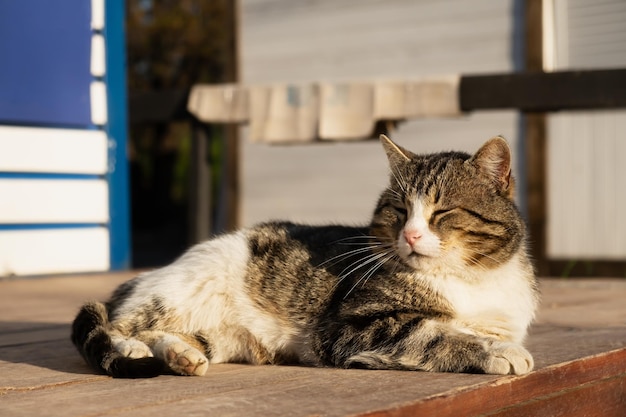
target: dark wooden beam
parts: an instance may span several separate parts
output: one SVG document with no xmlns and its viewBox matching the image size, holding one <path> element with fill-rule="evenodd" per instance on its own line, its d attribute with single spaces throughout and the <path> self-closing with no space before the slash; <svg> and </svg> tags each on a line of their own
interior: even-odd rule
<svg viewBox="0 0 626 417">
<path fill-rule="evenodd" d="M 213 135 L 213 126 L 193 120 L 191 124 L 192 135 L 191 139 L 190 166 L 191 175 L 189 175 L 188 228 L 188 240 L 190 244 L 198 243 L 209 238 L 211 234 L 213 224 L 212 197 L 212 176 L 210 162 L 210 155 L 211 139 Z"/>
<path fill-rule="evenodd" d="M 527 72 L 521 73 L 491 75 L 463 76 L 460 82 L 460 106 L 462 110 L 467 111 L 494 109 L 516 109 L 527 112 L 548 112 L 562 110 L 618 108 L 626 106 L 626 69 L 578 71 L 569 71 L 545 73 L 536 68 L 528 68 Z"/>
<path fill-rule="evenodd" d="M 545 73 L 535 69 L 526 72 L 518 73 L 483 75 L 466 75 L 461 77 L 459 93 L 460 106 L 463 111 L 473 111 L 495 109 L 516 109 L 527 112 L 549 112 L 563 110 L 592 109 L 626 108 L 626 69 L 571 71 Z M 167 122 L 175 120 L 187 120 L 192 117 L 186 109 L 189 89 L 180 89 L 141 93 L 130 93 L 129 102 L 130 124 L 142 123 Z M 238 77 L 237 73 L 231 69 L 231 76 L 224 82 L 235 82 Z"/>
<path fill-rule="evenodd" d="M 129 124 L 136 124 L 167 123 L 174 121 L 181 120 L 190 120 L 191 116 L 187 110 L 187 103 L 190 89 L 186 89 L 164 90 L 151 92 L 135 93 L 131 92 L 129 96 Z"/>
<path fill-rule="evenodd" d="M 547 169 L 547 125 L 546 116 L 533 99 L 538 96 L 544 99 L 555 92 L 554 88 L 546 89 L 546 76 L 551 75 L 552 81 L 555 82 L 553 74 L 543 74 L 543 49 L 542 0 L 526 0 L 524 12 L 524 45 L 525 78 L 516 78 L 499 81 L 499 95 L 495 97 L 501 105 L 509 104 L 506 98 L 507 94 L 513 96 L 515 100 L 521 100 L 523 106 L 515 107 L 525 111 L 522 115 L 522 136 L 525 152 L 526 195 L 526 212 L 530 238 L 530 252 L 535 264 L 536 272 L 541 275 L 548 272 L 546 221 L 547 213 L 546 173 Z M 563 81 L 557 91 L 557 97 L 564 97 L 568 92 L 562 91 Z M 576 87 L 566 86 L 579 93 L 580 85 Z M 556 77 L 572 78 L 566 74 L 560 73 Z M 483 105 L 489 104 L 483 101 Z M 568 104 L 565 100 L 562 104 Z"/>
<path fill-rule="evenodd" d="M 213 227 L 215 234 L 234 230 L 239 227 L 241 210 L 240 197 L 241 192 L 240 143 L 239 126 L 235 124 L 227 124 L 223 130 L 222 144 L 221 148 L 222 154 L 222 167 L 219 199 L 217 203 L 215 223 Z M 231 83 L 237 83 L 240 79 L 240 71 L 239 67 L 240 57 L 239 31 L 240 15 L 240 0 L 227 1 L 225 26 L 230 29 L 226 38 L 227 45 L 225 49 L 227 52 L 224 57 L 224 82 Z"/>
</svg>

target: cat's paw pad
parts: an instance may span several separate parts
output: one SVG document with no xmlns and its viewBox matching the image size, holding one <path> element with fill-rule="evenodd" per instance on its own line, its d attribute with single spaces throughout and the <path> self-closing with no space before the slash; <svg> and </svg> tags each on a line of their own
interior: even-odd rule
<svg viewBox="0 0 626 417">
<path fill-rule="evenodd" d="M 137 358 L 152 357 L 153 354 L 150 348 L 144 343 L 136 339 L 118 339 L 112 341 L 116 350 L 126 357 L 135 359 Z"/>
<path fill-rule="evenodd" d="M 529 372 L 533 369 L 534 363 L 532 356 L 526 349 L 518 345 L 510 343 L 498 343 L 491 346 L 489 353 L 490 353 L 485 372 L 489 374 L 500 374 L 504 375 L 509 374 L 521 375 Z"/>
<path fill-rule="evenodd" d="M 174 372 L 184 375 L 194 375 L 201 376 L 205 374 L 208 368 L 209 362 L 207 358 L 198 350 L 182 342 L 177 342 L 168 346 L 165 353 L 167 364 Z"/>
</svg>

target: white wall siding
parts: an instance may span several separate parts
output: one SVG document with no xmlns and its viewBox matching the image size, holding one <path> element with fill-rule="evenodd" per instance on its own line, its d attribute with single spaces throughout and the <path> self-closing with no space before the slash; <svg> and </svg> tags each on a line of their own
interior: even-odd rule
<svg viewBox="0 0 626 417">
<path fill-rule="evenodd" d="M 548 169 L 547 246 L 548 256 L 555 259 L 566 258 L 620 260 L 626 259 L 626 174 L 626 142 L 623 137 L 626 130 L 626 110 L 563 112 L 548 116 Z M 555 12 L 561 11 L 562 15 L 556 21 L 553 41 L 556 69 L 592 69 L 626 67 L 626 1 L 620 0 L 555 0 Z"/>
<path fill-rule="evenodd" d="M 549 160 L 548 167 L 549 216 L 548 229 L 548 253 L 552 258 L 623 259 L 626 255 L 626 166 L 623 161 L 626 155 L 626 142 L 623 137 L 626 127 L 626 111 L 597 112 L 588 111 L 572 114 L 558 114 L 550 117 L 548 125 L 549 138 L 548 149 Z"/>
<path fill-rule="evenodd" d="M 0 126 L 0 172 L 21 172 L 42 173 L 46 172 L 102 175 L 107 172 L 107 137 L 103 131 L 70 129 Z"/>
<path fill-rule="evenodd" d="M 48 179 L 0 179 L 0 224 L 56 223 L 105 223 L 109 221 L 108 192 L 108 183 L 104 180 L 84 180 L 72 179 L 68 180 Z"/>
<path fill-rule="evenodd" d="M 471 0 L 425 1 L 403 0 L 328 0 L 312 2 L 305 0 L 242 0 L 242 73 L 244 82 L 274 82 L 331 80 L 371 77 L 403 77 L 415 75 L 469 72 L 507 71 L 512 69 L 513 1 Z"/>
<path fill-rule="evenodd" d="M 104 271 L 109 269 L 109 231 L 103 227 L 95 227 L 93 228 L 21 230 L 0 230 L 0 277 L 15 275 L 35 275 L 55 273 L 70 273 L 90 271 Z"/>
</svg>

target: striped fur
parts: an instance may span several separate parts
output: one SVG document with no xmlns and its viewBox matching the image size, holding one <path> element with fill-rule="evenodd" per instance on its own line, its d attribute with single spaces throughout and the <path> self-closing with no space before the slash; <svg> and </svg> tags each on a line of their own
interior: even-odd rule
<svg viewBox="0 0 626 417">
<path fill-rule="evenodd" d="M 120 286 L 107 303 L 86 303 L 74 321 L 72 340 L 86 361 L 98 371 L 117 377 L 150 377 L 166 371 L 184 375 L 203 375 L 211 363 L 244 361 L 255 364 L 300 363 L 317 366 L 458 372 L 525 373 L 531 370 L 534 362 L 522 344 L 537 304 L 534 275 L 525 250 L 525 227 L 512 200 L 514 181 L 510 173 L 510 149 L 502 138 L 491 139 L 474 155 L 456 152 L 416 155 L 381 137 L 391 167 L 390 183 L 379 199 L 368 227 L 298 225 L 286 222 L 269 222 L 196 245 L 173 264 L 142 275 Z"/>
</svg>

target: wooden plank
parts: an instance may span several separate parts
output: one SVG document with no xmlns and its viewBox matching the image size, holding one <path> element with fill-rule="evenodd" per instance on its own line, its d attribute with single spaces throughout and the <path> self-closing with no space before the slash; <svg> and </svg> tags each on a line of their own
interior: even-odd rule
<svg viewBox="0 0 626 417">
<path fill-rule="evenodd" d="M 492 416 L 523 417 L 542 415 L 557 417 L 561 416 L 566 417 L 578 416 L 591 417 L 623 417 L 626 412 L 626 382 L 623 376 L 620 376 L 586 384 L 529 401 L 500 410 Z"/>
<path fill-rule="evenodd" d="M 127 271 L 115 273 L 101 273 L 74 275 L 69 274 L 39 279 L 0 279 L 0 334 L 4 329 L 11 330 L 38 328 L 47 325 L 69 324 L 73 318 L 82 302 L 89 299 L 104 299 L 108 297 L 116 286 L 137 275 L 139 271 Z"/>
<path fill-rule="evenodd" d="M 57 173 L 104 175 L 107 171 L 107 158 L 108 146 L 106 134 L 102 131 L 69 129 L 0 126 L 0 172 Z"/>
<path fill-rule="evenodd" d="M 66 324 L 52 324 L 32 323 L 22 324 L 17 328 L 11 328 L 0 322 L 0 336 L 2 337 L 0 341 L 0 348 L 29 345 L 51 341 L 64 340 L 63 334 L 69 334 L 71 328 Z M 19 351 L 22 358 L 25 357 L 24 352 L 20 347 Z"/>
<path fill-rule="evenodd" d="M 165 376 L 150 380 L 131 382 L 94 376 L 69 346 L 66 339 L 56 346 L 41 344 L 34 349 L 10 356 L 1 348 L 0 355 L 8 364 L 1 364 L 4 391 L 3 408 L 15 415 L 32 415 L 42 401 L 51 406 L 47 415 L 78 415 L 103 413 L 141 416 L 157 413 L 167 415 L 183 407 L 187 413 L 204 411 L 222 415 L 310 415 L 314 414 L 337 415 L 369 414 L 378 415 L 416 415 L 466 416 L 499 411 L 514 404 L 532 406 L 534 402 L 548 400 L 568 393 L 582 385 L 601 386 L 610 381 L 614 372 L 623 372 L 625 349 L 573 362 L 548 366 L 526 377 L 501 377 L 482 375 L 349 370 L 296 367 L 254 366 L 226 364 L 212 366 L 208 374 L 200 379 Z M 72 398 L 74 406 L 63 405 L 67 398 Z M 38 402 L 28 402 L 33 395 L 37 396 Z M 485 398 L 495 399 L 486 403 Z M 62 372 L 69 373 L 64 379 Z M 614 366 L 620 360 L 622 365 Z"/>
<path fill-rule="evenodd" d="M 546 73 L 540 71 L 486 75 L 463 75 L 460 80 L 459 97 L 461 110 L 467 112 L 483 110 L 512 109 L 529 112 L 547 112 L 563 110 L 626 108 L 626 69 L 609 69 L 607 70 L 561 71 Z M 130 99 L 130 123 L 145 123 L 184 119 L 190 117 L 185 109 L 189 90 L 168 90 L 155 92 L 133 94 Z"/>
<path fill-rule="evenodd" d="M 107 182 L 102 179 L 56 179 L 52 178 L 36 179 L 6 178 L 8 179 L 0 179 L 0 194 L 2 198 L 2 204 L 0 204 L 0 223 L 4 224 L 61 223 L 105 223 L 109 221 L 109 191 Z"/>
<path fill-rule="evenodd" d="M 16 275 L 38 275 L 42 274 L 99 271 L 109 270 L 109 231 L 104 227 L 88 227 L 80 228 L 17 230 L 0 230 L 0 277 L 6 277 Z"/>
<path fill-rule="evenodd" d="M 139 417 L 180 413 L 228 416 L 251 415 L 282 416 L 330 415 L 376 415 L 395 416 L 414 415 L 465 416 L 490 414 L 507 416 L 538 415 L 625 415 L 624 388 L 626 380 L 626 308 L 623 303 L 626 292 L 626 280 L 542 280 L 540 284 L 543 300 L 536 325 L 532 327 L 527 346 L 535 358 L 537 371 L 522 377 L 484 375 L 307 368 L 299 366 L 252 366 L 237 364 L 213 365 L 205 377 L 191 378 L 164 376 L 146 380 L 118 380 L 94 374 L 74 350 L 69 340 L 69 323 L 79 305 L 86 299 L 105 299 L 114 287 L 133 274 L 117 274 L 37 280 L 0 281 L 0 340 L 10 337 L 11 343 L 0 343 L 0 414 L 15 416 L 65 416 L 106 415 Z"/>
<path fill-rule="evenodd" d="M 626 386 L 626 349 L 619 350 L 540 370 L 523 377 L 513 377 L 503 378 L 479 389 L 469 389 L 452 395 L 442 395 L 413 404 L 394 409 L 365 414 L 370 417 L 398 417 L 418 415 L 457 416 L 487 415 L 514 416 L 546 415 L 555 416 L 606 416 L 610 415 L 623 416 L 626 411 L 626 398 L 623 394 Z"/>
<path fill-rule="evenodd" d="M 37 343 L 26 343 L 10 347 L 0 347 L 0 371 L 2 375 L 0 379 L 0 396 L 4 393 L 26 391 L 33 391 L 70 383 L 89 382 L 99 379 L 109 379 L 106 377 L 95 374 L 88 369 L 74 347 L 69 340 L 69 328 L 62 332 L 56 331 L 57 337 L 64 336 L 61 340 L 41 341 Z M 0 405 L 0 416 L 2 409 Z"/>
<path fill-rule="evenodd" d="M 223 416 L 252 415 L 276 416 L 287 415 L 301 416 L 321 414 L 330 415 L 343 415 L 367 412 L 374 404 L 394 404 L 398 406 L 416 396 L 431 395 L 449 388 L 476 384 L 481 381 L 494 380 L 494 376 L 445 374 L 433 379 L 433 374 L 419 373 L 408 373 L 402 378 L 397 378 L 397 372 L 384 371 L 378 372 L 351 370 L 272 366 L 260 367 L 227 364 L 214 366 L 204 378 L 186 378 L 167 376 L 141 381 L 101 379 L 86 383 L 51 386 L 33 385 L 33 391 L 7 392 L 2 401 L 4 410 L 12 416 L 35 415 L 41 403 L 45 403 L 51 411 L 47 415 L 58 415 L 63 412 L 65 416 L 100 414 L 147 416 L 156 414 L 169 415 L 183 408 L 187 415 L 206 413 Z M 29 402 L 34 394 L 38 402 Z M 67 398 L 72 398 L 71 404 L 67 403 Z"/>
<path fill-rule="evenodd" d="M 507 108 L 530 112 L 541 112 L 562 110 L 587 109 L 622 108 L 626 107 L 626 69 L 611 69 L 613 70 L 563 71 L 550 73 L 528 72 L 513 74 L 462 76 L 460 83 L 460 106 L 463 111 L 471 111 Z"/>
</svg>

